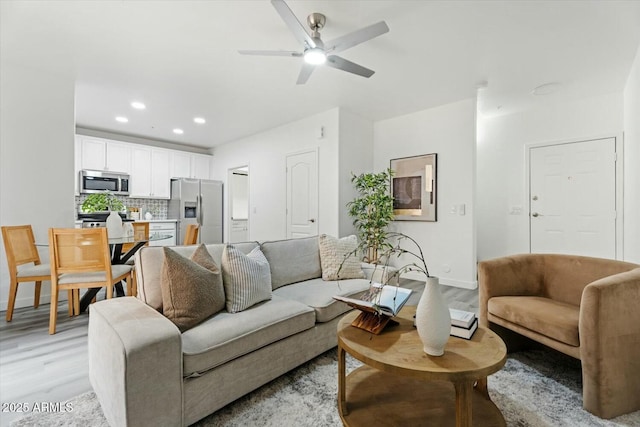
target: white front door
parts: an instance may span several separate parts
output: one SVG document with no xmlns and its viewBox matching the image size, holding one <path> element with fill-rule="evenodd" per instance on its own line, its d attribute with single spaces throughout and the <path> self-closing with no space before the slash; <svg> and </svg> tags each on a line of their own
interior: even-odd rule
<svg viewBox="0 0 640 427">
<path fill-rule="evenodd" d="M 287 175 L 287 238 L 296 238 L 318 235 L 318 177 L 317 150 L 288 155 L 286 159 Z"/>
<path fill-rule="evenodd" d="M 530 148 L 530 253 L 560 253 L 616 259 L 616 153 L 615 138 L 579 142 Z"/>
</svg>

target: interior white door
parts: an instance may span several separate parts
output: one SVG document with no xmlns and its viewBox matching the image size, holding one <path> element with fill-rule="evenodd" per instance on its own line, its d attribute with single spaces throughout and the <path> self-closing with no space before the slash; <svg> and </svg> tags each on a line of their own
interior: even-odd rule
<svg viewBox="0 0 640 427">
<path fill-rule="evenodd" d="M 530 148 L 530 249 L 532 253 L 563 253 L 616 259 L 616 164 L 615 139 L 610 138 L 589 141 Z"/>
<path fill-rule="evenodd" d="M 318 177 L 317 150 L 305 152 L 288 155 L 286 160 L 287 172 L 287 238 L 297 238 L 318 235 Z"/>
</svg>

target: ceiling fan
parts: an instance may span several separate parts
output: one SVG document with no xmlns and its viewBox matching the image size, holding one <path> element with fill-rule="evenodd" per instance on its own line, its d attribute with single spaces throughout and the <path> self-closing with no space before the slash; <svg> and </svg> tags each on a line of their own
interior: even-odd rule
<svg viewBox="0 0 640 427">
<path fill-rule="evenodd" d="M 251 50 L 239 50 L 239 54 L 250 55 L 300 57 L 304 58 L 304 62 L 297 80 L 297 84 L 305 84 L 316 66 L 324 64 L 331 67 L 368 78 L 373 75 L 374 71 L 352 62 L 337 55 L 340 52 L 390 31 L 384 20 L 327 42 L 321 40 L 319 30 L 323 28 L 326 22 L 325 14 L 313 13 L 307 17 L 307 23 L 311 30 L 311 34 L 306 30 L 283 0 L 270 0 L 273 6 L 297 39 L 303 46 L 303 52 L 279 50 L 275 51 Z"/>
</svg>

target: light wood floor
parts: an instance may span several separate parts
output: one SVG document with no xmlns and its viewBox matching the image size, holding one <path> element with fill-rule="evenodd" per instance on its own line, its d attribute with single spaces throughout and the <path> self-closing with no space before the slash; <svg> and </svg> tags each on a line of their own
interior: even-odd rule
<svg viewBox="0 0 640 427">
<path fill-rule="evenodd" d="M 1 404 L 27 402 L 32 406 L 34 402 L 62 402 L 82 393 L 92 390 L 88 377 L 87 331 L 89 315 L 85 314 L 72 318 L 67 315 L 66 302 L 59 305 L 58 312 L 57 334 L 48 335 L 49 305 L 45 304 L 36 309 L 30 307 L 15 309 L 12 322 L 5 322 L 5 312 L 0 312 L 1 319 L 0 324 L 0 400 Z M 468 290 L 446 286 L 442 286 L 442 292 L 450 307 L 478 312 L 478 290 Z M 422 283 L 414 281 L 403 281 L 402 286 L 414 289 L 416 293 L 409 300 L 408 304 L 416 304 L 423 287 Z M 8 426 L 11 421 L 21 417 L 20 413 L 0 411 L 0 426 Z"/>
</svg>

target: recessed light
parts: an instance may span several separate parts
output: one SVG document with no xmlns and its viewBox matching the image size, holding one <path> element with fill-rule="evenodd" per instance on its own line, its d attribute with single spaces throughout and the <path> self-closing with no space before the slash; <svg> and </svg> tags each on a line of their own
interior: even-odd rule
<svg viewBox="0 0 640 427">
<path fill-rule="evenodd" d="M 206 123 L 206 120 L 204 118 L 200 117 L 195 117 L 193 120 L 194 122 L 198 124 L 202 124 Z"/>
<path fill-rule="evenodd" d="M 184 133 L 184 131 L 182 129 L 176 128 L 174 130 L 173 128 L 173 133 L 177 134 L 181 134 L 180 135 Z"/>
<path fill-rule="evenodd" d="M 146 109 L 146 105 L 144 103 L 137 101 L 135 101 L 131 103 L 131 105 L 133 108 L 141 110 Z"/>
<path fill-rule="evenodd" d="M 538 86 L 534 88 L 531 92 L 532 95 L 538 96 L 543 95 L 547 95 L 551 94 L 555 92 L 560 88 L 561 84 L 562 83 L 556 82 L 550 82 Z"/>
<path fill-rule="evenodd" d="M 128 118 L 122 116 L 118 116 L 114 119 L 117 121 L 122 123 L 126 123 L 128 122 Z"/>
</svg>

